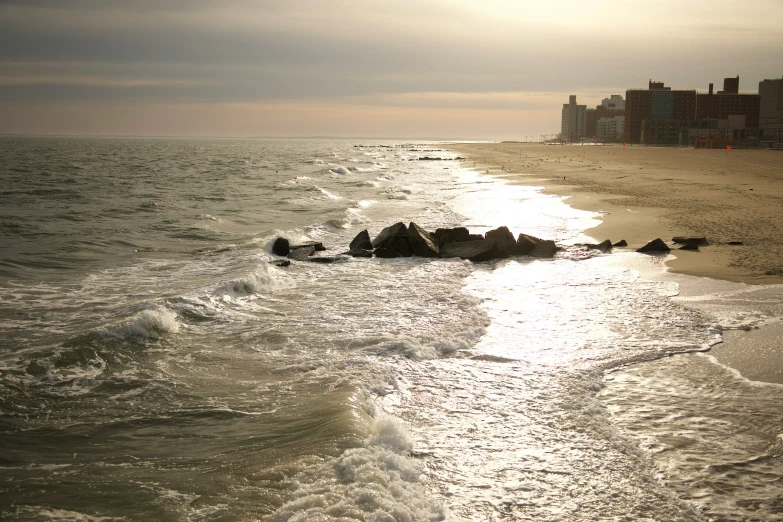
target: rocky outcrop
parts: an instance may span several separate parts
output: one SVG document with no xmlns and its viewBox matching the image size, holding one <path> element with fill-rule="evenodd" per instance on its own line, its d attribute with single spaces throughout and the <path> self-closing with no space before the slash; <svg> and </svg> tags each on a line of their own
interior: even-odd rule
<svg viewBox="0 0 783 522">
<path fill-rule="evenodd" d="M 351 242 L 349 245 L 349 250 L 352 251 L 360 249 L 367 250 L 373 250 L 372 242 L 369 235 L 368 231 L 365 229 L 360 232 Z"/>
<path fill-rule="evenodd" d="M 555 243 L 554 241 L 541 239 L 536 237 L 525 234 L 520 234 L 517 240 L 515 251 L 516 255 L 525 255 L 533 257 L 548 258 L 554 257 L 554 256 L 560 249 Z"/>
<path fill-rule="evenodd" d="M 407 228 L 404 223 L 400 222 L 385 228 L 378 235 L 371 243 L 372 247 L 374 249 L 382 246 L 394 236 L 405 236 L 407 232 Z"/>
<path fill-rule="evenodd" d="M 659 238 L 656 239 L 648 243 L 644 246 L 636 250 L 637 252 L 646 253 L 653 253 L 670 252 L 671 249 Z"/>
<path fill-rule="evenodd" d="M 536 245 L 531 255 L 532 257 L 545 258 L 553 258 L 560 249 L 553 240 L 540 240 Z"/>
<path fill-rule="evenodd" d="M 466 227 L 456 227 L 454 228 L 438 228 L 434 233 L 434 235 L 438 240 L 439 247 L 442 247 L 444 244 L 452 242 L 462 242 L 471 240 L 471 235 Z M 483 237 L 479 238 L 483 240 Z"/>
<path fill-rule="evenodd" d="M 272 248 L 273 253 L 279 256 L 286 257 L 290 252 L 290 243 L 286 238 L 278 237 L 275 241 Z"/>
<path fill-rule="evenodd" d="M 445 258 L 453 258 L 455 257 L 476 262 L 488 261 L 499 257 L 499 249 L 497 243 L 494 239 L 483 239 L 479 240 L 473 240 L 462 242 L 451 242 L 444 245 L 440 251 L 440 257 Z"/>
<path fill-rule="evenodd" d="M 438 240 L 434 235 L 420 227 L 411 221 L 407 229 L 407 238 L 412 251 L 416 256 L 425 257 L 439 257 L 439 247 Z"/>
<path fill-rule="evenodd" d="M 485 235 L 485 240 L 494 240 L 497 244 L 498 252 L 498 256 L 503 258 L 508 257 L 516 252 L 516 247 L 517 243 L 513 235 L 507 227 L 503 226 L 487 232 Z"/>
<path fill-rule="evenodd" d="M 585 246 L 590 249 L 599 251 L 603 253 L 611 252 L 613 246 L 610 240 L 607 239 L 598 244 L 589 244 Z"/>
<path fill-rule="evenodd" d="M 706 237 L 694 237 L 676 236 L 671 241 L 677 244 L 689 245 L 704 246 L 708 246 L 709 242 L 707 241 Z"/>
<path fill-rule="evenodd" d="M 401 256 L 397 252 L 383 247 L 380 247 L 375 249 L 374 253 L 375 257 L 382 258 L 395 258 Z"/>
<path fill-rule="evenodd" d="M 291 250 L 301 248 L 305 248 L 312 247 L 316 251 L 325 251 L 326 249 L 322 243 L 313 241 L 312 242 L 308 242 L 290 246 Z"/>
<path fill-rule="evenodd" d="M 350 243 L 349 250 L 336 256 L 316 256 L 315 252 L 326 250 L 320 242 L 309 242 L 293 246 L 284 237 L 277 238 L 273 245 L 273 252 L 282 256 L 284 252 L 290 260 L 329 263 L 352 258 L 395 258 L 402 257 L 459 258 L 478 262 L 517 256 L 548 258 L 554 257 L 561 248 L 553 241 L 522 233 L 516 239 L 505 225 L 489 231 L 485 235 L 473 234 L 465 227 L 439 228 L 433 233 L 412 221 L 409 225 L 399 222 L 383 229 L 372 241 L 368 230 L 362 230 Z M 681 245 L 680 249 L 698 251 L 700 246 L 709 244 L 705 237 L 683 237 L 672 238 L 674 243 Z M 665 253 L 671 251 L 670 247 L 659 237 L 636 251 L 643 253 Z M 607 239 L 597 244 L 586 244 L 580 246 L 610 254 L 613 248 L 627 246 L 625 239 L 614 243 Z M 279 266 L 287 266 L 287 262 L 281 262 Z M 743 244 L 737 241 L 728 244 Z"/>
<path fill-rule="evenodd" d="M 359 248 L 353 248 L 343 254 L 353 257 L 368 258 L 373 257 L 373 251 L 369 249 Z"/>
<path fill-rule="evenodd" d="M 532 236 L 525 234 L 519 234 L 516 244 L 515 253 L 517 255 L 531 255 L 534 250 L 536 246 L 541 240 Z"/>
<path fill-rule="evenodd" d="M 296 248 L 292 248 L 289 253 L 287 257 L 290 259 L 297 261 L 304 261 L 309 257 L 314 255 L 315 251 L 315 247 L 311 245 L 306 246 L 300 246 Z"/>
<path fill-rule="evenodd" d="M 316 256 L 307 258 L 307 261 L 316 263 L 327 264 L 347 260 L 348 258 L 347 256 L 339 255 L 337 256 Z"/>
</svg>

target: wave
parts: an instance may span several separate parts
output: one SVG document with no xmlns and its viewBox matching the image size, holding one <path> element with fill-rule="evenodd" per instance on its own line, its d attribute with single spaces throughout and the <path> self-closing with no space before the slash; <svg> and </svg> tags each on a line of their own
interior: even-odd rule
<svg viewBox="0 0 783 522">
<path fill-rule="evenodd" d="M 365 440 L 363 447 L 348 449 L 335 459 L 328 461 L 317 469 L 303 472 L 294 479 L 294 490 L 290 498 L 269 520 L 275 522 L 316 519 L 329 520 L 357 519 L 362 520 L 443 520 L 446 516 L 445 508 L 441 503 L 430 498 L 422 478 L 424 470 L 422 465 L 412 454 L 413 442 L 406 425 L 400 420 L 382 412 L 372 422 L 373 433 Z"/>
<path fill-rule="evenodd" d="M 151 310 L 145 310 L 137 314 L 130 319 L 118 325 L 103 327 L 98 330 L 101 335 L 112 338 L 119 339 L 137 338 L 146 339 L 156 339 L 164 334 L 171 333 L 177 333 L 180 328 L 180 324 L 178 320 L 178 315 L 173 311 L 162 306 Z"/>
</svg>

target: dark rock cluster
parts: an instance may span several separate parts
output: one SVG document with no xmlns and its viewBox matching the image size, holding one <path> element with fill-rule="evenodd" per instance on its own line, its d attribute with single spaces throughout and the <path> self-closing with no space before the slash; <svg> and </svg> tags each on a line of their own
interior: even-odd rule
<svg viewBox="0 0 783 522">
<path fill-rule="evenodd" d="M 553 241 L 540 239 L 522 233 L 516 239 L 506 226 L 490 231 L 483 235 L 470 233 L 465 227 L 441 228 L 431 232 L 412 222 L 408 225 L 399 222 L 383 229 L 372 241 L 367 230 L 360 232 L 349 246 L 348 255 L 366 257 L 374 256 L 384 258 L 405 257 L 460 258 L 478 262 L 521 255 L 528 255 L 538 257 L 553 257 L 559 249 Z"/>
<path fill-rule="evenodd" d="M 311 242 L 292 246 L 287 239 L 280 237 L 274 242 L 272 250 L 277 255 L 289 259 L 273 262 L 279 266 L 288 266 L 290 260 L 329 263 L 350 257 L 381 258 L 414 257 L 443 258 L 458 258 L 479 262 L 518 256 L 527 256 L 539 258 L 552 258 L 561 248 L 555 242 L 520 233 L 516 238 L 505 225 L 482 234 L 471 234 L 466 227 L 439 228 L 431 232 L 413 222 L 407 224 L 399 222 L 385 228 L 373 239 L 365 228 L 350 243 L 347 251 L 336 256 L 316 256 L 316 252 L 327 250 L 321 243 Z M 699 246 L 710 245 L 705 237 L 674 237 L 671 242 L 682 245 L 683 250 L 698 250 Z M 609 254 L 615 248 L 628 246 L 624 239 L 614 243 L 607 239 L 597 244 L 581 245 L 587 249 Z M 643 253 L 668 253 L 671 249 L 662 239 L 657 238 L 635 251 Z"/>
</svg>

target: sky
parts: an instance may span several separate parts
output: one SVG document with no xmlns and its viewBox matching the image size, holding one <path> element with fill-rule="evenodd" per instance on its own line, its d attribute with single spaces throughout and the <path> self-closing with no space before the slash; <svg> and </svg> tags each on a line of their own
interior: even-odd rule
<svg viewBox="0 0 783 522">
<path fill-rule="evenodd" d="M 709 2 L 603 0 L 382 0 L 0 0 L 0 134 L 150 135 L 155 136 L 321 136 L 422 138 L 426 139 L 525 140 L 559 132 L 561 107 L 571 93 L 589 107 L 630 88 L 646 88 L 648 80 L 665 81 L 667 86 L 705 91 L 710 81 L 720 90 L 724 77 L 740 76 L 740 92 L 757 92 L 759 80 L 783 77 L 783 0 L 713 0 Z"/>
</svg>

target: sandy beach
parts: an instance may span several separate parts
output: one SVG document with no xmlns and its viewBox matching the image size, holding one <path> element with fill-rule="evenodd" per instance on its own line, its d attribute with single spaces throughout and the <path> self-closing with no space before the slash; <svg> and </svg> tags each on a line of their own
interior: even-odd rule
<svg viewBox="0 0 783 522">
<path fill-rule="evenodd" d="M 569 206 L 602 213 L 602 223 L 586 233 L 597 241 L 626 239 L 629 249 L 639 248 L 652 239 L 660 238 L 669 243 L 674 257 L 666 263 L 671 272 L 755 285 L 783 284 L 783 151 L 747 150 L 697 150 L 690 148 L 662 148 L 631 146 L 550 146 L 520 143 L 471 143 L 448 145 L 467 159 L 465 164 L 517 183 L 544 187 L 544 192 L 567 197 Z M 783 384 L 783 351 L 778 349 L 782 325 L 776 323 L 750 331 L 725 331 L 722 342 L 710 351 L 721 363 L 733 368 L 749 379 Z M 670 240 L 675 236 L 705 236 L 710 243 L 696 251 L 679 250 Z"/>
<path fill-rule="evenodd" d="M 448 145 L 467 158 L 467 163 L 518 183 L 544 186 L 545 192 L 569 197 L 568 203 L 576 208 L 599 212 L 603 215 L 603 223 L 586 233 L 598 241 L 626 239 L 630 248 L 637 248 L 657 237 L 669 242 L 675 236 L 705 236 L 710 244 L 696 252 L 679 250 L 672 244 L 675 259 L 667 263 L 671 271 L 753 284 L 783 283 L 783 152 L 759 150 L 697 150 L 690 148 L 663 148 L 632 146 L 551 146 L 517 143 L 474 143 Z M 741 246 L 727 244 L 742 241 Z"/>
</svg>

